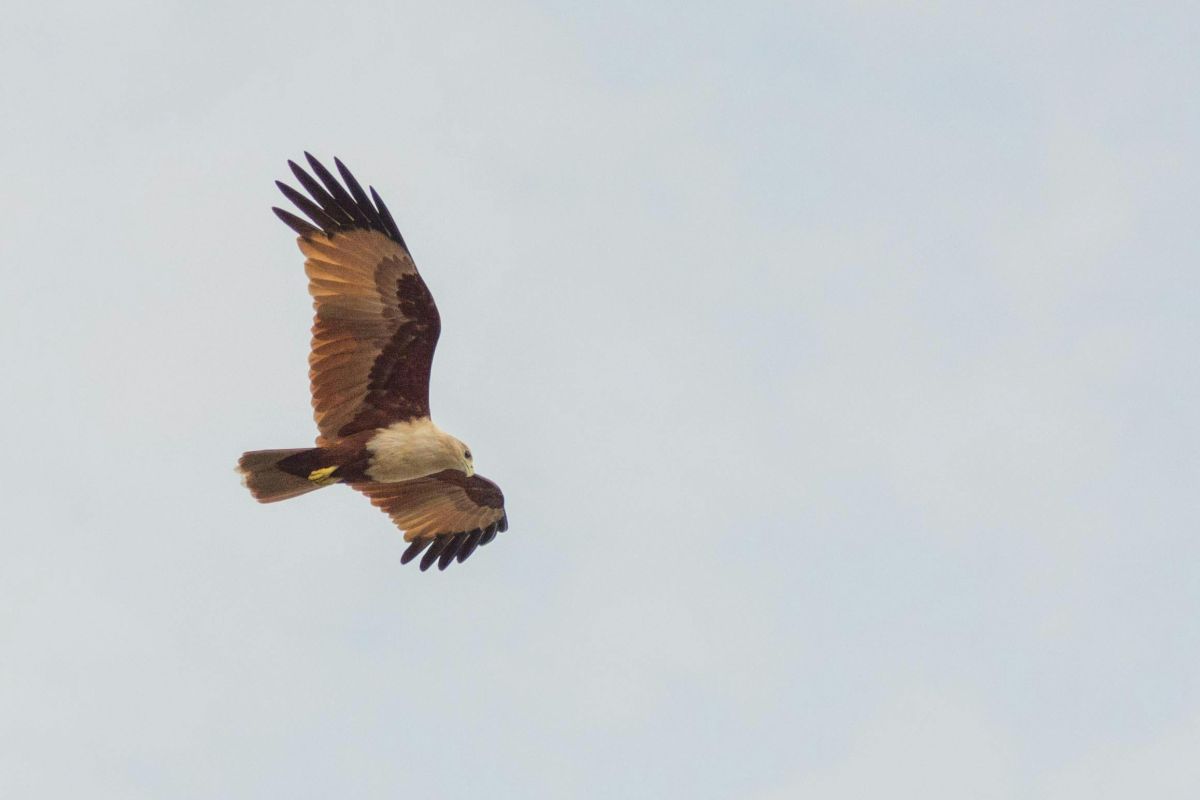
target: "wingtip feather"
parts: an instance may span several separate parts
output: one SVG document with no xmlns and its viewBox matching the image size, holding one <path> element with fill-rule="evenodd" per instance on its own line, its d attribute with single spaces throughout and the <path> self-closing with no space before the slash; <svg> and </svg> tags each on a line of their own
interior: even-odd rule
<svg viewBox="0 0 1200 800">
<path fill-rule="evenodd" d="M 320 230 L 306 221 L 283 209 L 276 207 L 272 207 L 272 210 L 281 221 L 303 238 L 308 238 L 316 234 L 321 234 Z"/>
</svg>

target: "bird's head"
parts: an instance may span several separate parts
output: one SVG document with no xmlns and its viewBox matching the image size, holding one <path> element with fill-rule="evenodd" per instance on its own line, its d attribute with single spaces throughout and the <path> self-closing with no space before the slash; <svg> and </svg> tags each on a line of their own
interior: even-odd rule
<svg viewBox="0 0 1200 800">
<path fill-rule="evenodd" d="M 472 454 L 470 449 L 466 444 L 461 441 L 456 439 L 455 441 L 457 446 L 458 456 L 460 463 L 459 468 L 469 477 L 474 475 L 475 471 Z"/>
</svg>

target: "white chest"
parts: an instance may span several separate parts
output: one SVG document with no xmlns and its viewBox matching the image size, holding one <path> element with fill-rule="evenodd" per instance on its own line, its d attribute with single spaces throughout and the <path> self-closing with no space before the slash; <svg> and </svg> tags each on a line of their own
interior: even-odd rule
<svg viewBox="0 0 1200 800">
<path fill-rule="evenodd" d="M 397 423 L 379 431 L 365 446 L 372 456 L 367 472 L 370 479 L 381 482 L 396 482 L 414 479 L 453 467 L 456 463 L 448 436 L 426 418 L 421 420 Z"/>
</svg>

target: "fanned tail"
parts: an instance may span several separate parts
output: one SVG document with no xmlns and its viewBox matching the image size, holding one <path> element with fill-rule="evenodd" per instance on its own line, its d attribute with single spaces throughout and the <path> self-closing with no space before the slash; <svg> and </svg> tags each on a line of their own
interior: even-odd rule
<svg viewBox="0 0 1200 800">
<path fill-rule="evenodd" d="M 292 498 L 315 490 L 329 484 L 325 482 L 311 480 L 284 471 L 278 467 L 280 461 L 289 457 L 308 452 L 309 448 L 252 451 L 244 453 L 238 461 L 237 470 L 242 476 L 244 485 L 248 488 L 256 500 L 262 503 L 270 503 Z"/>
</svg>

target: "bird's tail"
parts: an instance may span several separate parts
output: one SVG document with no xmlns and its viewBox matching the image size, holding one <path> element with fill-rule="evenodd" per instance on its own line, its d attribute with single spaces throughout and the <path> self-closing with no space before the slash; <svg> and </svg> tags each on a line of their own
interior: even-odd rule
<svg viewBox="0 0 1200 800">
<path fill-rule="evenodd" d="M 308 448 L 251 451 L 244 453 L 238 461 L 237 470 L 242 476 L 244 484 L 258 501 L 264 503 L 276 502 L 298 496 L 337 481 L 324 480 L 325 476 L 319 474 L 322 470 L 310 474 L 306 477 L 295 475 L 280 468 L 280 462 L 290 457 L 311 452 Z"/>
</svg>

